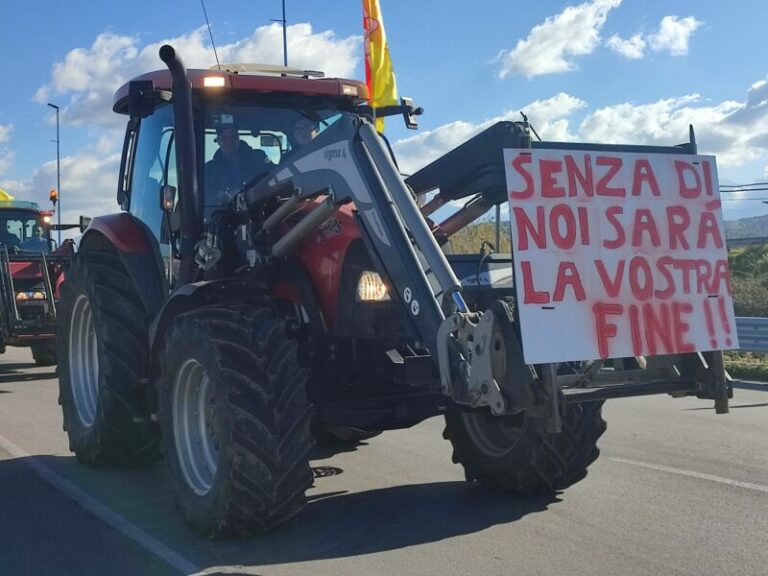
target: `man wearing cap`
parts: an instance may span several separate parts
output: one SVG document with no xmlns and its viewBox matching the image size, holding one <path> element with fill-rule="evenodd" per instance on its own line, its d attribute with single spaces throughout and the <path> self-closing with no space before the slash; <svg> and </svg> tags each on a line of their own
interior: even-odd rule
<svg viewBox="0 0 768 576">
<path fill-rule="evenodd" d="M 32 236 L 20 244 L 19 248 L 26 251 L 41 252 L 47 252 L 50 250 L 50 246 L 44 235 L 42 227 L 35 225 L 32 229 Z"/>
<path fill-rule="evenodd" d="M 219 148 L 210 161 L 205 164 L 205 172 L 206 188 L 209 193 L 236 192 L 245 184 L 250 182 L 260 174 L 265 173 L 273 166 L 265 153 L 261 150 L 251 148 L 245 141 L 240 140 L 237 127 L 233 124 L 218 126 L 216 130 Z"/>
</svg>

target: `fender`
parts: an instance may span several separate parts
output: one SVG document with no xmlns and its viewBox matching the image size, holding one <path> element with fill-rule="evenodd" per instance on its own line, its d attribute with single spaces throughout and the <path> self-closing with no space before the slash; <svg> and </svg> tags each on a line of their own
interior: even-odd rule
<svg viewBox="0 0 768 576">
<path fill-rule="evenodd" d="M 303 307 L 309 321 L 309 334 L 312 344 L 312 348 L 308 349 L 309 357 L 312 362 L 318 362 L 328 357 L 330 346 L 328 326 L 319 305 L 315 289 L 311 278 L 302 261 L 296 258 L 289 258 L 270 275 L 270 297 L 274 303 L 281 300 L 298 304 Z"/>
<path fill-rule="evenodd" d="M 349 204 L 341 207 L 335 215 L 326 222 L 295 251 L 295 255 L 309 276 L 310 284 L 314 287 L 315 295 L 319 308 L 328 327 L 332 330 L 335 324 L 338 313 L 338 295 L 341 276 L 347 250 L 360 236 L 353 210 L 353 205 Z M 305 213 L 315 205 L 311 203 L 303 209 Z"/>
<path fill-rule="evenodd" d="M 167 297 L 169 290 L 164 273 L 164 267 L 157 239 L 145 223 L 128 212 L 94 217 L 80 241 L 78 252 L 97 250 L 111 247 L 115 249 L 148 315 L 153 318 L 160 309 Z"/>
<path fill-rule="evenodd" d="M 209 305 L 220 304 L 246 303 L 259 301 L 264 302 L 259 296 L 267 294 L 267 284 L 260 285 L 251 280 L 245 280 L 237 278 L 226 278 L 216 280 L 195 282 L 181 286 L 166 300 L 157 314 L 149 329 L 149 343 L 151 359 L 151 373 L 155 375 L 159 374 L 159 353 L 164 344 L 164 334 L 175 317 L 189 310 Z"/>
</svg>

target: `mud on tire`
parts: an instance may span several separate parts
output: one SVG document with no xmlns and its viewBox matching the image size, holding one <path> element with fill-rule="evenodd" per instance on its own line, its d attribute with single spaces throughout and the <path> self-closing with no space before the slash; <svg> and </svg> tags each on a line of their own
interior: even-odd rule
<svg viewBox="0 0 768 576">
<path fill-rule="evenodd" d="M 159 457 L 159 437 L 155 425 L 142 417 L 145 413 L 146 393 L 141 378 L 146 373 L 148 354 L 148 318 L 117 255 L 112 252 L 91 250 L 75 255 L 68 270 L 59 307 L 58 344 L 60 402 L 70 447 L 82 463 L 93 465 L 137 464 L 154 461 Z"/>
<path fill-rule="evenodd" d="M 564 489 L 584 478 L 588 467 L 599 455 L 598 440 L 607 427 L 601 415 L 602 401 L 566 405 L 562 420 L 563 425 L 561 434 L 547 433 L 544 419 L 529 417 L 523 414 L 501 418 L 491 415 L 489 411 L 454 411 L 447 413 L 444 435 L 453 445 L 453 462 L 463 464 L 468 481 L 475 480 L 495 490 L 528 494 L 545 494 Z"/>
<path fill-rule="evenodd" d="M 305 505 L 305 491 L 312 483 L 309 456 L 314 446 L 309 429 L 312 408 L 307 399 L 305 388 L 307 374 L 297 363 L 297 344 L 287 337 L 284 323 L 276 319 L 270 308 L 250 306 L 206 306 L 178 316 L 166 335 L 163 359 L 159 414 L 162 432 L 162 442 L 170 478 L 186 521 L 197 531 L 207 537 L 248 534 L 266 531 L 294 516 Z"/>
</svg>

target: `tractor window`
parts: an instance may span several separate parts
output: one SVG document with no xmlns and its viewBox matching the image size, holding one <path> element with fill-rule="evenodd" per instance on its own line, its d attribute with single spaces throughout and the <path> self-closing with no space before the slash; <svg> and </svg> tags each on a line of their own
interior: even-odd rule
<svg viewBox="0 0 768 576">
<path fill-rule="evenodd" d="M 23 221 L 19 220 L 8 220 L 6 223 L 6 230 L 9 232 L 20 242 L 25 238 L 24 233 L 24 225 Z"/>
<path fill-rule="evenodd" d="M 329 126 L 341 118 L 341 113 L 337 110 L 302 109 L 297 107 L 255 106 L 240 104 L 210 106 L 205 115 L 206 121 L 203 135 L 204 149 L 204 216 L 207 220 L 216 209 L 228 201 L 245 185 L 268 173 L 287 158 L 290 151 L 308 143 Z"/>
<path fill-rule="evenodd" d="M 171 105 L 165 105 L 155 110 L 152 115 L 142 119 L 139 128 L 131 178 L 130 197 L 130 212 L 145 223 L 159 239 L 163 216 L 160 206 L 160 190 L 167 172 L 170 185 L 176 185 L 175 149 L 172 144 L 173 124 Z M 171 154 L 167 153 L 171 145 Z"/>
<path fill-rule="evenodd" d="M 150 169 L 150 177 L 164 185 L 177 186 L 177 176 L 175 158 L 175 140 L 173 137 L 173 129 L 169 127 L 163 131 L 157 157 Z"/>
<path fill-rule="evenodd" d="M 0 219 L 0 243 L 9 248 L 13 248 L 24 251 L 45 252 L 50 251 L 47 229 L 36 215 L 32 215 L 28 213 L 9 213 Z"/>
</svg>

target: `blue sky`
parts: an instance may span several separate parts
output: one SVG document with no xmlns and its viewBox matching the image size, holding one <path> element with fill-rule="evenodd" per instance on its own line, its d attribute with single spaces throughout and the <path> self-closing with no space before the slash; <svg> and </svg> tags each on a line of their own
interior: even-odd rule
<svg viewBox="0 0 768 576">
<path fill-rule="evenodd" d="M 728 2 L 676 0 L 650 2 L 638 0 L 540 1 L 380 0 L 400 93 L 411 96 L 425 108 L 419 133 L 405 131 L 396 120 L 388 123 L 387 133 L 405 170 L 414 170 L 498 119 L 519 119 L 519 110 L 525 110 L 544 139 L 673 144 L 686 140 L 688 123 L 695 123 L 701 153 L 717 154 L 721 183 L 747 183 L 768 180 L 768 37 L 764 32 L 768 3 L 752 0 Z M 83 213 L 93 215 L 114 210 L 114 193 L 124 119 L 110 111 L 113 90 L 133 75 L 161 67 L 156 47 L 171 39 L 191 66 L 208 66 L 214 63 L 199 0 L 154 1 L 134 0 L 119 9 L 110 3 L 92 1 L 0 0 L 0 79 L 0 185 L 19 198 L 44 201 L 55 180 L 55 127 L 48 101 L 61 105 L 62 193 L 65 219 Z M 287 0 L 289 64 L 363 79 L 361 0 Z M 222 60 L 282 63 L 281 31 L 269 19 L 280 17 L 281 0 L 208 0 L 207 7 Z M 729 195 L 725 207 L 726 219 L 768 213 L 767 191 Z"/>
</svg>

